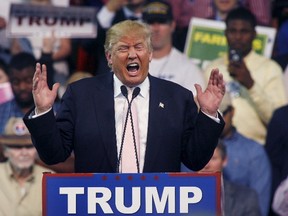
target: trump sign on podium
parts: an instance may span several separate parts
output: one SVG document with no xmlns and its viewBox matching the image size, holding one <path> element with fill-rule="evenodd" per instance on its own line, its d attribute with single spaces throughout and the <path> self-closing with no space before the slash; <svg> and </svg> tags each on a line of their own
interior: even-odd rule
<svg viewBox="0 0 288 216">
<path fill-rule="evenodd" d="M 45 173 L 43 177 L 43 216 L 68 215 L 136 215 L 140 216 L 147 215 L 182 215 L 205 216 L 216 216 L 221 215 L 221 173 L 200 174 L 196 173 L 153 173 L 131 174 L 60 174 Z"/>
</svg>

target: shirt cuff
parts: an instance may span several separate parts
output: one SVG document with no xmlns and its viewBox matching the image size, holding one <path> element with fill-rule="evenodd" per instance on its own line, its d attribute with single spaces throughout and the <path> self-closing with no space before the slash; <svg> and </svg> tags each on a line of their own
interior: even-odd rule
<svg viewBox="0 0 288 216">
<path fill-rule="evenodd" d="M 51 108 L 46 111 L 42 113 L 38 114 L 37 115 L 36 109 L 33 110 L 29 116 L 29 119 L 31 119 L 39 117 L 49 112 L 52 108 Z"/>
<path fill-rule="evenodd" d="M 214 116 L 210 116 L 212 115 L 207 114 L 201 110 L 201 112 L 207 116 L 208 117 L 215 121 L 215 122 L 220 123 L 220 118 L 219 120 L 218 112 L 216 113 L 216 117 Z"/>
</svg>

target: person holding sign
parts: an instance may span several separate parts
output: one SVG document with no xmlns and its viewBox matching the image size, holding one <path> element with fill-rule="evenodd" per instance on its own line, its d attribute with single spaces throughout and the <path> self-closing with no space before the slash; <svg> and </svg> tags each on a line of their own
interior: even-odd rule
<svg viewBox="0 0 288 216">
<path fill-rule="evenodd" d="M 206 69 L 205 76 L 208 80 L 210 68 L 218 67 L 222 73 L 227 84 L 227 90 L 232 97 L 232 103 L 235 110 L 235 114 L 233 120 L 235 126 L 239 132 L 247 137 L 255 140 L 264 145 L 266 135 L 267 125 L 271 118 L 273 111 L 277 108 L 287 103 L 283 79 L 282 71 L 279 65 L 274 61 L 258 54 L 252 50 L 252 44 L 256 34 L 255 28 L 256 24 L 255 16 L 249 10 L 239 7 L 230 11 L 226 19 L 226 25 L 225 34 L 228 44 L 229 50 L 226 55 L 210 63 Z"/>
<path fill-rule="evenodd" d="M 55 164 L 66 160 L 73 150 L 75 157 L 75 172 L 82 173 L 105 173 L 126 172 L 126 165 L 132 165 L 136 172 L 180 172 L 181 162 L 193 170 L 199 170 L 204 167 L 211 157 L 220 135 L 224 126 L 224 121 L 217 111 L 225 92 L 225 85 L 222 75 L 218 69 L 213 69 L 206 89 L 202 91 L 201 85 L 196 84 L 197 98 L 200 107 L 200 111 L 194 101 L 192 92 L 177 84 L 164 80 L 149 75 L 149 63 L 152 58 L 151 31 L 146 24 L 136 21 L 127 20 L 116 24 L 107 31 L 105 45 L 107 61 L 113 72 L 77 81 L 69 85 L 62 99 L 61 106 L 55 117 L 52 106 L 57 94 L 58 84 L 54 84 L 52 91 L 47 86 L 46 77 L 47 71 L 45 65 L 37 64 L 33 80 L 33 96 L 36 107 L 25 115 L 24 120 L 32 136 L 33 142 L 42 160 L 48 164 Z M 124 143 L 132 144 L 129 154 L 125 149 Z M 128 137 L 127 130 L 133 134 Z M 133 124 L 137 118 L 139 124 Z"/>
</svg>

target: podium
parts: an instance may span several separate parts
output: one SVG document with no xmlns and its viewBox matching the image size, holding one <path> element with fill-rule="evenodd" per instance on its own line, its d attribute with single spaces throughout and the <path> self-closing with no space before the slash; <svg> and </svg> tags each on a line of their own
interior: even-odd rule
<svg viewBox="0 0 288 216">
<path fill-rule="evenodd" d="M 97 174 L 89 173 L 79 173 L 63 174 L 43 173 L 42 188 L 43 216 L 52 216 L 79 215 L 83 216 L 98 215 L 135 215 L 139 216 L 150 215 L 166 215 L 219 216 L 221 215 L 221 173 L 180 173 L 145 173 L 137 174 L 101 173 Z"/>
</svg>

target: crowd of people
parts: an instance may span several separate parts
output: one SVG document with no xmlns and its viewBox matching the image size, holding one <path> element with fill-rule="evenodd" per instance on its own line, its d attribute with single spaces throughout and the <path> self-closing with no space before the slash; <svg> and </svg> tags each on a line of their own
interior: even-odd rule
<svg viewBox="0 0 288 216">
<path fill-rule="evenodd" d="M 225 200 L 224 215 L 255 215 L 267 216 L 288 215 L 287 205 L 288 165 L 288 81 L 288 3 L 284 0 L 133 0 L 70 0 L 60 1 L 44 0 L 11 0 L 1 4 L 9 11 L 9 4 L 16 3 L 56 6 L 91 7 L 96 8 L 97 38 L 73 38 L 39 37 L 8 38 L 6 33 L 9 22 L 8 11 L 0 12 L 0 167 L 1 175 L 0 200 L 6 204 L 0 206 L 0 215 L 41 215 L 41 210 L 34 203 L 41 201 L 41 172 L 67 173 L 72 172 L 125 172 L 121 159 L 124 136 L 122 124 L 125 97 L 121 85 L 134 90 L 138 86 L 142 90 L 132 99 L 138 108 L 139 134 L 139 147 L 135 147 L 137 172 L 213 172 L 218 171 L 223 174 Z M 190 21 L 194 17 L 218 21 L 225 24 L 224 34 L 227 42 L 227 52 L 202 67 L 198 65 L 183 52 Z M 253 50 L 253 42 L 257 34 L 256 26 L 271 27 L 277 29 L 273 51 L 269 59 Z M 239 53 L 239 59 L 231 58 L 231 51 Z M 166 151 L 162 153 L 158 151 L 164 143 Z M 91 146 L 94 141 L 98 145 Z"/>
</svg>

